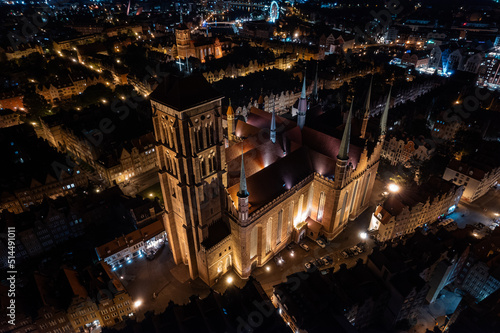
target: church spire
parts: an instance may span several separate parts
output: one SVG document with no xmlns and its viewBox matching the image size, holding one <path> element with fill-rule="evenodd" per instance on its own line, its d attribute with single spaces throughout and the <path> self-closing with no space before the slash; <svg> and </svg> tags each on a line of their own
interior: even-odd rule
<svg viewBox="0 0 500 333">
<path fill-rule="evenodd" d="M 298 116 L 297 120 L 297 124 L 301 130 L 302 130 L 305 124 L 306 114 L 307 109 L 306 88 L 306 72 L 305 70 L 304 74 L 302 91 L 301 96 L 299 100 L 298 107 L 298 113 L 297 111 Z"/>
<path fill-rule="evenodd" d="M 388 115 L 390 104 L 391 95 L 392 91 L 392 84 L 389 92 L 384 110 L 382 114 L 380 124 L 381 136 L 383 136 L 386 134 L 387 130 L 387 125 Z"/>
<path fill-rule="evenodd" d="M 239 190 L 237 194 L 239 198 L 245 198 L 249 196 L 249 194 L 247 190 L 246 176 L 245 174 L 244 161 L 243 146 L 243 142 L 242 144 L 241 163 L 240 179 Z"/>
<path fill-rule="evenodd" d="M 369 117 L 370 113 L 371 94 L 373 79 L 373 75 L 370 82 L 370 84 L 368 92 L 365 106 L 365 110 L 364 117 Z"/>
<path fill-rule="evenodd" d="M 317 63 L 315 77 L 313 89 L 313 97 L 314 101 L 318 102 L 318 68 L 319 60 Z"/>
<path fill-rule="evenodd" d="M 275 102 L 273 98 L 272 115 L 270 131 L 270 138 L 273 143 L 277 142 L 276 141 L 276 128 L 275 109 Z"/>
<path fill-rule="evenodd" d="M 307 68 L 304 72 L 303 84 L 302 89 L 301 95 L 301 99 L 305 99 L 306 97 L 306 74 Z"/>
<path fill-rule="evenodd" d="M 370 115 L 370 111 L 371 93 L 373 80 L 373 76 L 372 76 L 366 100 L 365 108 L 362 122 L 361 133 L 360 137 L 364 139 L 366 138 L 366 131 L 368 122 Z"/>
<path fill-rule="evenodd" d="M 348 156 L 350 140 L 351 126 L 351 122 L 353 106 L 353 100 L 352 100 L 349 113 L 347 119 L 342 138 L 341 144 L 337 158 L 340 160 L 344 160 L 344 161 L 348 160 Z"/>
</svg>

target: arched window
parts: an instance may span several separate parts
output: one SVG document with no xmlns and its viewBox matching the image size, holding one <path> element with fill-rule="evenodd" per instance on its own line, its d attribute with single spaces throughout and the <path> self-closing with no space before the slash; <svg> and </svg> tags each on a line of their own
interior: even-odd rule
<svg viewBox="0 0 500 333">
<path fill-rule="evenodd" d="M 354 188 L 354 190 L 352 194 L 352 198 L 349 212 L 352 213 L 355 202 L 355 199 L 357 195 L 357 190 L 359 181 L 356 181 Z"/>
<path fill-rule="evenodd" d="M 339 225 L 342 225 L 343 223 L 345 210 L 347 202 L 348 196 L 349 193 L 347 191 L 343 199 L 343 202 L 341 210 L 341 214 L 339 222 Z"/>
<path fill-rule="evenodd" d="M 272 218 L 271 216 L 268 220 L 266 230 L 266 254 L 270 252 L 271 250 L 272 231 Z"/>
<path fill-rule="evenodd" d="M 324 214 L 324 209 L 326 198 L 325 193 L 323 192 L 320 193 L 318 208 L 317 221 L 321 222 Z"/>
<path fill-rule="evenodd" d="M 250 245 L 250 259 L 254 258 L 257 254 L 258 236 L 258 228 L 256 225 L 251 232 Z"/>
<path fill-rule="evenodd" d="M 302 222 L 302 218 L 303 204 L 304 196 L 302 193 L 299 198 L 298 208 L 297 217 L 299 220 L 299 222 Z"/>
<path fill-rule="evenodd" d="M 371 174 L 371 172 L 366 179 L 366 182 L 364 187 L 362 200 L 360 206 L 363 207 L 366 197 L 368 186 L 370 182 Z"/>
<path fill-rule="evenodd" d="M 281 209 L 278 214 L 278 219 L 277 232 L 276 245 L 280 244 L 281 243 L 282 233 L 283 215 L 283 209 Z"/>
</svg>

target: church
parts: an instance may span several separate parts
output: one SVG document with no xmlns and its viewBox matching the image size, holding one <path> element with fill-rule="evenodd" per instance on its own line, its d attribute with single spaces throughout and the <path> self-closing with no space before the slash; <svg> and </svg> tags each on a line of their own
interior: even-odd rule
<svg viewBox="0 0 500 333">
<path fill-rule="evenodd" d="M 254 268 L 263 266 L 291 242 L 300 242 L 304 237 L 333 239 L 341 233 L 349 223 L 367 208 L 377 171 L 387 125 L 390 95 L 379 123 L 370 117 L 370 85 L 364 110 L 357 110 L 355 118 L 353 106 L 334 129 L 327 126 L 332 112 L 323 112 L 318 101 L 317 83 L 308 99 L 304 80 L 296 117 L 289 119 L 252 107 L 245 121 L 236 116 L 231 106 L 226 110 L 228 124 L 227 131 L 222 127 L 222 96 L 201 76 L 176 77 L 171 74 L 150 94 L 160 178 L 166 213 L 165 226 L 175 262 L 188 265 L 191 279 L 199 277 L 211 287 L 223 274 L 232 269 L 242 278 L 248 278 Z M 229 139 L 228 148 L 224 142 Z"/>
</svg>

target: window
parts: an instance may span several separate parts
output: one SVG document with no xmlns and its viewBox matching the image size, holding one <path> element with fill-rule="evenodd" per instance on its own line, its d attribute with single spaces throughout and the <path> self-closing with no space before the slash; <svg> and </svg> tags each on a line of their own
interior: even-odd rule
<svg viewBox="0 0 500 333">
<path fill-rule="evenodd" d="M 302 222 L 302 216 L 303 202 L 304 196 L 302 193 L 299 198 L 298 209 L 297 216 L 300 222 Z"/>
<path fill-rule="evenodd" d="M 278 221 L 277 232 L 277 236 L 276 245 L 280 244 L 281 243 L 282 233 L 283 212 L 283 209 L 281 209 L 278 214 Z"/>
<path fill-rule="evenodd" d="M 257 226 L 252 230 L 251 234 L 250 245 L 250 258 L 254 258 L 257 254 L 258 231 L 258 227 Z"/>
<path fill-rule="evenodd" d="M 323 192 L 320 193 L 318 208 L 317 221 L 320 222 L 322 221 L 323 216 L 324 212 L 324 208 L 326 199 L 325 193 Z"/>
<path fill-rule="evenodd" d="M 272 218 L 271 216 L 268 220 L 266 230 L 266 254 L 271 251 L 271 247 L 272 231 Z"/>
</svg>

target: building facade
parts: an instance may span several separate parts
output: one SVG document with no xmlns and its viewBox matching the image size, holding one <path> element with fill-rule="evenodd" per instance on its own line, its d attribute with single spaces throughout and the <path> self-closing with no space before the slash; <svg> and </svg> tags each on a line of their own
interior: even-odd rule
<svg viewBox="0 0 500 333">
<path fill-rule="evenodd" d="M 377 238 L 380 241 L 386 241 L 398 237 L 413 233 L 415 229 L 429 223 L 433 223 L 441 216 L 446 215 L 452 212 L 458 204 L 463 193 L 463 187 L 454 185 L 450 182 L 444 181 L 438 178 L 434 177 L 426 183 L 419 186 L 415 184 L 399 193 L 390 194 L 388 198 L 381 204 L 376 207 L 371 219 L 369 230 L 378 231 Z"/>
<path fill-rule="evenodd" d="M 500 181 L 500 166 L 493 167 L 483 164 L 474 163 L 475 167 L 466 163 L 456 160 L 452 160 L 447 167 L 443 175 L 443 179 L 450 181 L 457 185 L 465 187 L 462 199 L 467 202 L 473 202 L 484 195 Z"/>
<path fill-rule="evenodd" d="M 172 78 L 164 82 L 150 95 L 157 146 L 160 179 L 167 215 L 166 228 L 175 262 L 188 264 L 191 278 L 199 277 L 211 286 L 231 267 L 243 278 L 247 278 L 255 267 L 262 267 L 290 242 L 320 235 L 331 241 L 347 226 L 349 219 L 358 216 L 368 205 L 378 165 L 386 128 L 388 103 L 380 123 L 382 135 L 373 141 L 374 148 L 370 153 L 366 147 L 350 145 L 351 131 L 350 120 L 338 130 L 343 133 L 342 140 L 304 126 L 302 131 L 296 123 L 253 107 L 246 122 L 239 120 L 234 127 L 239 142 L 225 149 L 221 112 L 221 96 L 201 77 L 192 76 L 185 78 Z M 308 229 L 318 230 L 311 234 Z M 278 132 L 269 134 L 270 129 Z"/>
</svg>

